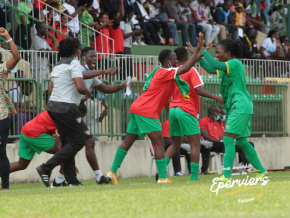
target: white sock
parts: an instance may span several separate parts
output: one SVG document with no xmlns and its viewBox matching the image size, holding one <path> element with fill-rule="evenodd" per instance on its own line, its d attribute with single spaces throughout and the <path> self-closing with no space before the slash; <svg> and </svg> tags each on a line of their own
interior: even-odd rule
<svg viewBox="0 0 290 218">
<path fill-rule="evenodd" d="M 94 171 L 96 178 L 96 179 L 98 183 L 103 175 L 101 170 L 98 170 Z"/>
<path fill-rule="evenodd" d="M 55 181 L 58 185 L 59 184 L 65 181 L 65 176 L 63 174 L 59 173 L 58 174 L 55 179 Z"/>
</svg>

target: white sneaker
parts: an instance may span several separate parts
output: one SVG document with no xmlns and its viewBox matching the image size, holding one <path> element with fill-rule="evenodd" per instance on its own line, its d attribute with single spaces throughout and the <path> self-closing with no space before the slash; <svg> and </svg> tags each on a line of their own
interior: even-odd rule
<svg viewBox="0 0 290 218">
<path fill-rule="evenodd" d="M 136 42 L 133 42 L 132 45 L 140 45 Z"/>
<path fill-rule="evenodd" d="M 182 176 L 184 175 L 180 172 L 178 172 L 174 175 L 177 176 Z"/>
<path fill-rule="evenodd" d="M 139 45 L 143 45 L 147 46 L 147 44 L 145 44 L 145 43 L 141 41 L 139 44 Z"/>
</svg>

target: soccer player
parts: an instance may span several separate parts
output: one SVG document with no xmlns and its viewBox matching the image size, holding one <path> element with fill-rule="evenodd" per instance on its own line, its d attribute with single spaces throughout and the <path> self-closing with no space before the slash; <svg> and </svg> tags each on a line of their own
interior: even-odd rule
<svg viewBox="0 0 290 218">
<path fill-rule="evenodd" d="M 216 96 L 206 91 L 201 88 L 204 84 L 199 74 L 196 69 L 192 67 L 187 73 L 181 75 L 180 77 L 188 83 L 190 87 L 189 94 L 189 100 L 186 100 L 182 95 L 177 85 L 175 83 L 173 98 L 170 104 L 169 116 L 170 128 L 169 136 L 172 136 L 172 143 L 170 147 L 166 150 L 165 156 L 170 160 L 176 152 L 180 147 L 182 142 L 183 136 L 187 136 L 191 149 L 191 153 L 190 155 L 191 161 L 190 165 L 191 169 L 191 176 L 190 180 L 198 180 L 199 161 L 200 155 L 200 133 L 199 124 L 197 118 L 197 114 L 199 103 L 199 95 L 209 98 L 214 99 L 221 103 L 222 103 L 222 96 Z M 177 56 L 178 64 L 181 66 L 187 62 L 189 58 L 187 50 L 183 47 L 180 47 L 174 50 Z M 189 51 L 194 52 L 194 49 Z"/>
<path fill-rule="evenodd" d="M 17 171 L 26 169 L 30 163 L 36 153 L 40 154 L 43 151 L 51 154 L 55 154 L 57 152 L 61 149 L 61 144 L 56 143 L 52 136 L 55 134 L 56 128 L 54 121 L 50 117 L 47 111 L 43 111 L 45 112 L 40 113 L 33 119 L 25 124 L 21 130 L 21 134 L 19 146 L 19 158 L 18 162 L 14 162 L 10 163 L 10 173 Z"/>
<path fill-rule="evenodd" d="M 119 183 L 116 174 L 118 169 L 121 165 L 128 151 L 139 135 L 142 139 L 147 134 L 150 139 L 155 146 L 155 160 L 159 174 L 159 178 L 156 183 L 168 183 L 173 181 L 166 178 L 167 164 L 168 161 L 165 157 L 165 147 L 162 135 L 160 123 L 158 119 L 163 108 L 167 103 L 172 95 L 176 76 L 186 73 L 196 62 L 196 58 L 201 45 L 199 45 L 195 53 L 188 61 L 178 68 L 174 68 L 171 66 L 176 66 L 176 54 L 170 50 L 166 49 L 160 52 L 158 59 L 162 66 L 163 67 L 159 68 L 151 79 L 148 87 L 144 93 L 136 100 L 132 103 L 130 110 L 130 118 L 125 139 L 118 149 L 115 156 L 111 169 L 107 174 L 107 177 L 113 185 Z"/>
<path fill-rule="evenodd" d="M 220 88 L 226 114 L 228 118 L 226 124 L 224 140 L 223 138 L 225 148 L 224 165 L 224 173 L 219 179 L 219 181 L 227 181 L 231 179 L 231 175 L 235 154 L 235 147 L 234 140 L 236 139 L 237 146 L 243 150 L 249 161 L 258 171 L 257 177 L 263 177 L 269 175 L 262 165 L 253 146 L 248 142 L 247 137 L 251 135 L 250 125 L 251 127 L 251 119 L 253 112 L 253 104 L 249 94 L 246 88 L 245 79 L 245 74 L 244 65 L 237 58 L 241 57 L 242 53 L 242 48 L 238 42 L 235 42 L 229 39 L 225 39 L 220 41 L 216 47 L 216 56 L 218 61 L 214 60 L 207 50 L 212 47 L 210 43 L 207 46 L 208 49 L 202 48 L 202 55 L 204 56 L 205 60 L 203 58 L 199 61 L 202 67 L 209 73 L 218 75 L 221 80 Z"/>
</svg>

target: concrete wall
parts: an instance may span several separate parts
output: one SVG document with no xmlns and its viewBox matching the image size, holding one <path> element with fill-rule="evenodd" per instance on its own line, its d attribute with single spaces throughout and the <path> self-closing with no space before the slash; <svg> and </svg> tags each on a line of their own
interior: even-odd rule
<svg viewBox="0 0 290 218">
<path fill-rule="evenodd" d="M 255 143 L 255 146 L 262 163 L 266 169 L 280 169 L 285 167 L 283 166 L 290 166 L 290 161 L 289 157 L 290 151 L 290 137 L 280 137 L 278 138 L 251 138 L 250 140 Z M 148 142 L 144 140 L 136 141 L 128 153 L 117 175 L 120 178 L 137 177 L 148 176 L 149 174 L 150 155 Z M 100 167 L 104 174 L 109 171 L 114 158 L 115 153 L 121 141 L 103 141 L 96 143 L 96 147 L 95 149 Z M 31 163 L 26 170 L 13 173 L 10 176 L 11 183 L 32 182 L 39 182 L 40 180 L 35 168 L 50 158 L 52 155 L 45 153 L 38 155 L 36 154 Z M 86 180 L 95 179 L 93 172 L 86 159 L 84 149 L 83 149 L 76 155 L 76 164 L 80 173 L 77 177 L 81 180 Z M 7 147 L 7 151 L 10 162 L 18 161 L 18 144 L 9 144 Z M 52 179 L 54 178 L 60 167 L 56 167 L 52 175 Z M 156 172 L 155 162 L 153 165 L 153 176 Z M 181 161 L 182 167 L 184 172 L 184 161 Z"/>
</svg>

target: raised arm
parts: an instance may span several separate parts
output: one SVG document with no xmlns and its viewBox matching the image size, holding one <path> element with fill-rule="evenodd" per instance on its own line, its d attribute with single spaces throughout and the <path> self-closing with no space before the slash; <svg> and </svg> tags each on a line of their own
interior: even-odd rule
<svg viewBox="0 0 290 218">
<path fill-rule="evenodd" d="M 208 98 L 214 99 L 215 100 L 222 104 L 223 102 L 223 100 L 221 96 L 217 96 L 212 94 L 200 87 L 199 87 L 195 88 L 195 89 L 198 95 Z"/>
<path fill-rule="evenodd" d="M 0 28 L 0 36 L 6 39 L 6 43 L 7 41 L 10 48 L 12 55 L 12 56 L 6 63 L 6 68 L 9 70 L 11 70 L 16 66 L 20 59 L 20 56 L 17 48 L 15 44 L 9 34 L 7 30 L 3 28 Z"/>
<path fill-rule="evenodd" d="M 203 69 L 209 73 L 210 74 L 217 74 L 217 71 L 208 64 L 207 61 L 204 60 L 204 58 L 201 58 L 199 61 L 199 62 Z"/>
<path fill-rule="evenodd" d="M 206 60 L 209 64 L 210 66 L 216 70 L 228 71 L 227 70 L 227 64 L 224 62 L 219 62 L 214 59 L 206 49 L 205 48 L 202 52 L 202 53 L 204 56 Z"/>
<path fill-rule="evenodd" d="M 115 68 L 110 68 L 106 70 L 96 71 L 97 70 L 85 71 L 82 72 L 83 76 L 83 79 L 91 79 L 98 76 L 106 74 L 112 74 L 113 77 L 116 72 L 116 70 L 120 69 L 121 68 L 113 67 Z"/>
</svg>

